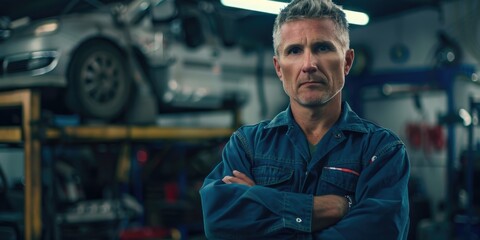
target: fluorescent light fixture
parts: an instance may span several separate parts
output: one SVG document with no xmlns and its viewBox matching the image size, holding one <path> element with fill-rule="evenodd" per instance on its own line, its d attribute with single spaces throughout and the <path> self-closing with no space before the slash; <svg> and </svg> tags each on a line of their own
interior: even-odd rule
<svg viewBox="0 0 480 240">
<path fill-rule="evenodd" d="M 273 14 L 278 14 L 282 8 L 284 8 L 288 3 L 269 0 L 221 0 L 221 3 L 225 6 L 244 9 L 249 10 L 263 12 Z M 343 9 L 346 15 L 347 21 L 351 24 L 360 25 L 364 25 L 368 24 L 369 20 L 369 16 L 365 13 L 348 10 Z"/>
<path fill-rule="evenodd" d="M 284 8 L 287 4 L 287 3 L 268 0 L 221 0 L 221 3 L 226 6 L 231 7 L 262 12 L 273 14 L 278 14 L 282 8 Z"/>
<path fill-rule="evenodd" d="M 368 24 L 369 20 L 369 16 L 366 14 L 362 12 L 355 11 L 343 9 L 344 13 L 345 11 L 347 21 L 351 24 L 360 25 L 364 25 Z"/>
</svg>

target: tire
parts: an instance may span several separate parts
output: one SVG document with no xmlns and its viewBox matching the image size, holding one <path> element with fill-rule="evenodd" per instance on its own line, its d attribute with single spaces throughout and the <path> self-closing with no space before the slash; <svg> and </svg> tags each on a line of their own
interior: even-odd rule
<svg viewBox="0 0 480 240">
<path fill-rule="evenodd" d="M 126 59 L 117 48 L 105 42 L 96 42 L 91 44 L 85 45 L 79 48 L 73 58 L 69 70 L 68 77 L 69 77 L 67 97 L 67 102 L 70 108 L 74 111 L 86 117 L 97 119 L 110 121 L 118 117 L 125 109 L 130 99 L 132 82 L 125 60 Z"/>
</svg>

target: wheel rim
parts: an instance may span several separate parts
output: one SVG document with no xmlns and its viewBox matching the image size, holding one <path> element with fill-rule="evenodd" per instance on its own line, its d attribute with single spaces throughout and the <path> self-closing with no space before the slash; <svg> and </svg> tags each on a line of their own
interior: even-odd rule
<svg viewBox="0 0 480 240">
<path fill-rule="evenodd" d="M 80 91 L 85 104 L 89 109 L 93 109 L 99 115 L 106 115 L 111 114 L 108 112 L 116 112 L 122 107 L 125 100 L 126 92 L 128 90 L 126 84 L 126 71 L 121 61 L 118 56 L 107 51 L 96 51 L 87 57 L 81 69 L 79 79 L 80 87 Z"/>
<path fill-rule="evenodd" d="M 112 100 L 118 95 L 119 88 L 121 84 L 120 78 L 122 77 L 120 74 L 122 68 L 121 63 L 113 58 L 110 54 L 103 52 L 97 52 L 88 58 L 83 69 L 82 68 L 81 81 L 86 95 L 93 101 L 100 104 L 103 104 Z"/>
</svg>

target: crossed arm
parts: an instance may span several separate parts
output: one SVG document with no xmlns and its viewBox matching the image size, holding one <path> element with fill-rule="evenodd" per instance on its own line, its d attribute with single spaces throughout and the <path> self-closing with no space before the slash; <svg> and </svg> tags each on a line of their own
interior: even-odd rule
<svg viewBox="0 0 480 240">
<path fill-rule="evenodd" d="M 348 202 L 346 198 L 342 196 L 334 195 L 325 195 L 323 196 L 314 196 L 313 208 L 312 231 L 316 231 L 324 229 L 334 224 L 340 220 L 348 211 Z M 233 169 L 232 176 L 227 176 L 223 177 L 222 181 L 227 184 L 242 184 L 251 187 L 255 185 L 255 182 L 243 173 Z"/>
<path fill-rule="evenodd" d="M 409 163 L 405 147 L 399 140 L 386 136 L 371 143 L 372 146 L 382 146 L 382 148 L 365 151 L 375 155 L 375 161 L 371 161 L 363 170 L 357 181 L 354 198 L 355 204 L 344 217 L 348 208 L 347 200 L 342 196 L 336 196 L 328 195 L 320 196 L 279 190 L 258 184 L 246 175 L 251 169 L 246 153 L 242 151 L 237 147 L 231 147 L 229 151 L 224 152 L 223 160 L 205 179 L 204 184 L 200 190 L 204 219 L 205 234 L 209 239 L 237 239 L 241 236 L 250 239 L 261 239 L 272 238 L 280 236 L 309 235 L 316 239 L 394 239 L 403 240 L 407 238 L 408 228 L 408 193 Z"/>
</svg>

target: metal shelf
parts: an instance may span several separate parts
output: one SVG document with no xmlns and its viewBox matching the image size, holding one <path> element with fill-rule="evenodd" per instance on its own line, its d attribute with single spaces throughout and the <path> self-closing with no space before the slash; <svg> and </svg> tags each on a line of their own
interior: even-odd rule
<svg viewBox="0 0 480 240">
<path fill-rule="evenodd" d="M 58 128 L 50 128 L 44 129 L 43 133 L 40 138 L 43 141 L 68 139 L 73 141 L 77 140 L 98 141 L 112 141 L 131 140 L 135 141 L 148 140 L 198 140 L 205 139 L 224 138 L 230 136 L 234 130 L 233 128 L 196 128 L 174 127 L 144 126 L 73 126 Z M 22 131 L 22 127 L 0 127 L 0 143 L 23 143 Z"/>
<path fill-rule="evenodd" d="M 21 143 L 22 141 L 22 134 L 21 127 L 0 127 L 0 143 Z"/>
<path fill-rule="evenodd" d="M 38 122 L 40 118 L 40 93 L 35 90 L 16 90 L 18 91 L 4 92 L 0 93 L 0 107 L 21 107 L 22 115 L 22 122 L 20 127 L 10 127 L 2 128 L 0 134 L 2 137 L 1 142 L 23 143 L 25 162 L 25 177 L 24 181 L 25 187 L 24 192 L 25 196 L 24 209 L 24 223 L 25 227 L 24 234 L 26 240 L 37 240 L 41 239 L 42 225 L 41 218 L 42 214 L 41 201 L 41 161 L 40 157 L 41 149 L 41 145 L 39 140 L 33 137 L 36 133 L 37 129 L 32 123 Z"/>
<path fill-rule="evenodd" d="M 53 141 L 81 141 L 98 142 L 121 141 L 144 141 L 167 140 L 200 140 L 220 138 L 228 138 L 233 132 L 234 128 L 195 128 L 173 127 L 146 126 L 124 125 L 105 125 L 83 126 L 53 127 L 45 127 L 40 125 L 40 114 L 41 110 L 40 95 L 40 91 L 29 89 L 6 92 L 0 92 L 0 108 L 5 107 L 22 107 L 22 122 L 21 126 L 4 126 L 0 127 L 0 143 L 22 143 L 24 148 L 25 164 L 25 211 L 24 215 L 25 227 L 25 239 L 30 240 L 40 240 L 42 237 L 42 194 L 41 187 L 42 183 L 41 172 L 41 144 L 45 142 Z"/>
<path fill-rule="evenodd" d="M 71 140 L 107 141 L 126 140 L 166 140 L 203 139 L 222 138 L 227 137 L 232 134 L 233 129 L 227 128 L 180 128 L 152 126 L 108 126 L 78 126 L 53 129 L 47 129 L 46 134 L 46 139 L 52 139 L 65 138 Z"/>
</svg>

